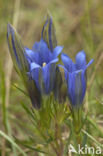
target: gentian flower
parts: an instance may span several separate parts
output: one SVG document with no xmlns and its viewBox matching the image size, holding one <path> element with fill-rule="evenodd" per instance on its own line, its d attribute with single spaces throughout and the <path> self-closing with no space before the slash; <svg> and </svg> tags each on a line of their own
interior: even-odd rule
<svg viewBox="0 0 103 156">
<path fill-rule="evenodd" d="M 86 55 L 84 51 L 80 51 L 76 56 L 75 60 L 77 61 L 74 64 L 73 62 L 67 55 L 63 53 L 61 56 L 62 61 L 64 65 L 65 66 L 60 65 L 64 70 L 65 74 L 65 78 L 67 86 L 67 90 L 68 96 L 70 100 L 71 106 L 72 108 L 76 108 L 77 109 L 82 105 L 84 97 L 86 90 L 87 79 L 86 78 L 86 70 L 88 67 L 93 61 L 93 58 L 87 65 L 86 62 Z"/>
<path fill-rule="evenodd" d="M 27 60 L 29 64 L 29 69 L 28 73 L 29 77 L 33 79 L 35 81 L 36 85 L 39 90 L 41 94 L 47 95 L 50 94 L 51 90 L 52 92 L 55 86 L 57 69 L 56 63 L 58 62 L 58 56 L 61 52 L 63 48 L 62 46 L 57 46 L 57 44 L 54 27 L 52 20 L 53 19 L 49 16 L 47 16 L 47 18 L 43 26 L 43 28 L 41 34 L 41 39 L 39 42 L 35 42 L 35 43 L 32 48 L 32 49 L 25 48 L 25 55 Z"/>
<path fill-rule="evenodd" d="M 47 44 L 50 51 L 53 52 L 54 48 L 57 47 L 57 41 L 56 37 L 55 30 L 52 19 L 50 15 L 47 15 L 47 17 L 44 23 L 43 28 L 41 33 L 41 37 Z M 63 85 L 62 76 L 60 71 L 57 65 L 55 70 L 56 74 L 55 72 L 56 76 L 55 74 L 55 79 L 54 83 L 55 82 L 54 86 L 55 86 L 53 91 L 54 93 L 55 99 L 58 100 L 60 101 L 58 102 L 61 102 L 65 100 L 64 95 L 63 97 L 63 92 L 65 91 L 62 91 Z"/>
<path fill-rule="evenodd" d="M 32 103 L 35 108 L 40 108 L 41 102 L 41 95 L 39 91 L 36 87 L 35 82 L 31 79 L 30 81 L 27 74 L 27 73 L 29 69 L 29 65 L 25 57 L 25 52 L 24 47 L 21 42 L 20 39 L 20 38 L 15 29 L 9 24 L 7 26 L 7 39 L 10 52 L 13 62 L 15 68 L 17 72 L 23 81 L 24 84 L 27 91 L 28 95 L 30 98 Z"/>
<path fill-rule="evenodd" d="M 30 67 L 29 70 L 28 74 L 35 82 L 37 87 L 42 94 L 48 94 L 53 90 L 55 81 L 56 71 L 56 67 L 55 65 L 57 61 L 58 63 L 58 56 L 61 52 L 63 48 L 62 46 L 56 46 L 53 50 L 53 52 L 51 52 L 46 43 L 42 38 L 40 41 L 41 42 L 36 42 L 33 46 L 32 50 L 25 48 L 25 55 Z"/>
<path fill-rule="evenodd" d="M 18 35 L 14 29 L 9 23 L 7 29 L 8 30 L 7 37 L 9 47 L 11 56 L 15 67 L 17 72 L 18 72 L 21 77 L 22 78 L 31 100 L 35 108 L 40 108 L 41 103 L 41 99 L 42 95 L 49 95 L 53 90 L 54 92 L 54 87 L 59 87 L 54 84 L 56 84 L 57 76 L 57 72 L 58 66 L 57 68 L 56 64 L 58 61 L 58 56 L 61 52 L 63 48 L 62 46 L 57 46 L 57 42 L 55 37 L 54 26 L 53 28 L 52 18 L 48 16 L 43 26 L 43 28 L 41 34 L 41 39 L 39 42 L 35 42 L 35 43 L 31 49 L 28 48 L 23 46 L 20 40 Z"/>
</svg>

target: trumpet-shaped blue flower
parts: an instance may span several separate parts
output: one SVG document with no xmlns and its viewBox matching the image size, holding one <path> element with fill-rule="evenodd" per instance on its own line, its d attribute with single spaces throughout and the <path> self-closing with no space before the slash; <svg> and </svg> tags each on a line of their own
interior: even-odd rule
<svg viewBox="0 0 103 156">
<path fill-rule="evenodd" d="M 40 92 L 44 94 L 48 94 L 53 90 L 55 82 L 56 71 L 56 67 L 55 65 L 58 60 L 58 56 L 61 52 L 63 48 L 62 46 L 56 46 L 53 50 L 53 52 L 51 52 L 47 45 L 47 43 L 42 39 L 41 38 L 40 42 L 36 42 L 33 46 L 32 50 L 25 48 L 25 55 L 27 60 L 29 64 L 29 69 L 28 73 L 29 77 L 30 77 L 35 81 L 36 85 Z"/>
<path fill-rule="evenodd" d="M 81 51 L 76 55 L 75 62 L 74 64 L 73 62 L 66 54 L 62 54 L 61 57 L 62 61 L 64 65 L 65 66 L 59 65 L 64 68 L 65 73 L 65 77 L 67 85 L 68 95 L 72 107 L 79 108 L 81 105 L 83 101 L 86 89 L 86 85 L 87 81 L 86 76 L 86 70 L 89 65 L 93 62 L 93 58 L 87 65 L 86 62 L 86 55 L 84 51 Z"/>
<path fill-rule="evenodd" d="M 42 95 L 46 95 L 53 91 L 55 95 L 59 95 L 56 92 L 59 87 L 59 85 L 61 82 L 61 76 L 58 68 L 56 65 L 56 64 L 58 60 L 58 56 L 61 52 L 63 48 L 62 46 L 57 46 L 57 43 L 54 28 L 52 20 L 52 18 L 48 16 L 43 26 L 43 28 L 41 34 L 41 38 L 40 42 L 35 42 L 32 49 L 27 48 L 23 46 L 20 40 L 20 38 L 15 29 L 9 24 L 8 23 L 7 30 L 7 39 L 10 52 L 16 70 L 21 77 L 23 81 L 28 93 L 32 103 L 35 108 L 40 108 L 41 104 L 41 99 Z M 58 77 L 58 72 L 60 76 Z M 55 90 L 54 92 L 54 87 L 56 88 Z M 57 83 L 55 82 L 58 81 Z"/>
</svg>

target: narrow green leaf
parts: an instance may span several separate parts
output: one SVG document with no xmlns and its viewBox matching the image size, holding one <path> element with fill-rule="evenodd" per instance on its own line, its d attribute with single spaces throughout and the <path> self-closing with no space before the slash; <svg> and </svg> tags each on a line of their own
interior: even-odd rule
<svg viewBox="0 0 103 156">
<path fill-rule="evenodd" d="M 48 153 L 41 150 L 37 148 L 29 146 L 30 145 L 23 145 L 26 147 L 34 151 L 42 153 L 48 154 Z"/>
<path fill-rule="evenodd" d="M 23 108 L 29 116 L 32 116 L 30 117 L 34 119 L 34 116 L 32 112 L 33 111 L 29 111 L 31 110 L 22 102 L 21 104 Z"/>
<path fill-rule="evenodd" d="M 87 132 L 86 131 L 82 129 L 82 132 L 85 134 L 93 141 L 99 146 L 102 148 L 103 148 L 103 145 L 99 143 L 96 139 Z"/>
<path fill-rule="evenodd" d="M 27 155 L 15 142 L 8 136 L 4 133 L 5 132 L 0 131 L 0 135 L 2 136 L 9 141 L 12 145 L 16 147 L 20 152 L 21 154 L 22 152 L 23 156 L 27 156 Z"/>
<path fill-rule="evenodd" d="M 103 133 L 100 129 L 96 123 L 97 122 L 94 122 L 88 115 L 87 119 L 92 125 L 99 133 L 103 138 Z"/>
<path fill-rule="evenodd" d="M 25 95 L 28 97 L 28 94 L 23 90 L 16 85 L 14 83 L 13 86 L 14 87 L 20 91 Z"/>
</svg>

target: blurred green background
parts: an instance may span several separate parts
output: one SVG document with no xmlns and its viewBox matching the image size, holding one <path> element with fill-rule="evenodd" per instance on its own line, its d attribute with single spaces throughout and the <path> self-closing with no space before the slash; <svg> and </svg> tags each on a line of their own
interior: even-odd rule
<svg viewBox="0 0 103 156">
<path fill-rule="evenodd" d="M 24 95 L 14 87 L 13 86 L 15 83 L 18 87 L 23 88 L 22 82 L 21 81 L 12 67 L 11 59 L 9 53 L 6 36 L 7 32 L 7 23 L 11 23 L 17 30 L 21 37 L 22 43 L 30 48 L 31 48 L 34 42 L 40 40 L 40 34 L 45 15 L 49 11 L 52 15 L 56 31 L 57 36 L 58 44 L 64 46 L 64 52 L 74 59 L 77 52 L 83 49 L 87 55 L 87 62 L 92 58 L 94 59 L 94 62 L 88 70 L 87 72 L 88 78 L 87 91 L 85 99 L 85 110 L 98 126 L 103 133 L 103 1 L 101 0 L 0 0 L 0 88 L 0 129 L 6 133 L 23 139 L 27 137 L 26 135 L 27 131 L 23 128 L 25 124 L 28 128 L 29 123 L 28 118 L 25 113 L 20 104 L 21 101 L 27 102 Z M 0 140 L 0 144 L 1 156 L 5 156 L 5 151 L 11 156 L 13 155 L 12 151 L 7 143 L 5 146 L 5 140 L 1 136 Z M 103 145 L 103 138 L 96 132 L 91 128 L 90 133 Z M 8 124 L 9 122 L 9 131 L 8 128 Z"/>
</svg>

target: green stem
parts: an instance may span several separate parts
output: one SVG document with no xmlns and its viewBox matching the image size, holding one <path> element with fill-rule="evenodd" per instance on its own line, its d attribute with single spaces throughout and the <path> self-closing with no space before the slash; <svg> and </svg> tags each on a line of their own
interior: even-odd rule
<svg viewBox="0 0 103 156">
<path fill-rule="evenodd" d="M 81 134 L 82 120 L 82 108 L 81 108 L 77 110 L 73 110 L 72 114 L 73 122 L 73 127 L 75 136 L 77 143 L 77 144 L 81 144 Z"/>
</svg>

